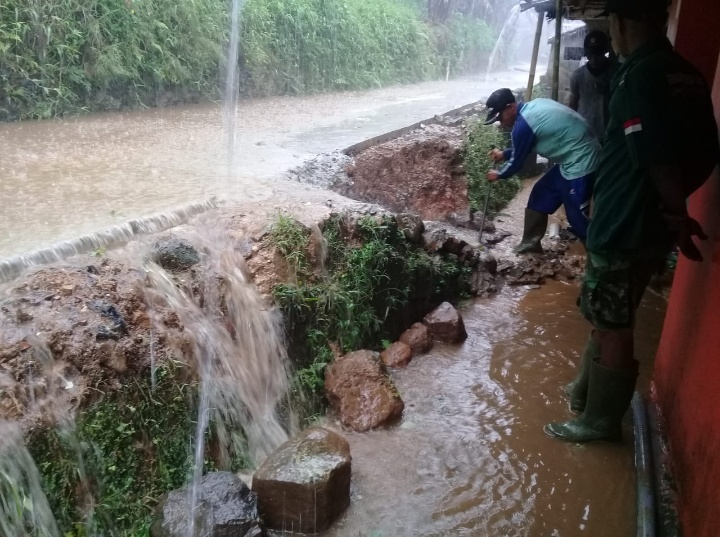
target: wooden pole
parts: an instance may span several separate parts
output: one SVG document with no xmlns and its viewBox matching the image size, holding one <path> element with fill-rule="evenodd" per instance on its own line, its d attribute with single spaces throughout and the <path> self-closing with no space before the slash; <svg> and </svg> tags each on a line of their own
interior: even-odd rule
<svg viewBox="0 0 720 537">
<path fill-rule="evenodd" d="M 562 14 L 563 4 L 562 0 L 556 0 L 556 10 L 555 29 L 554 50 L 553 69 L 552 84 L 552 99 L 558 101 L 559 99 L 559 84 L 560 62 L 561 55 L 560 52 L 562 25 Z"/>
<path fill-rule="evenodd" d="M 528 83 L 525 95 L 525 102 L 531 101 L 532 93 L 536 71 L 540 43 L 543 25 L 544 13 L 542 12 L 538 12 L 537 24 L 530 67 Z"/>
</svg>

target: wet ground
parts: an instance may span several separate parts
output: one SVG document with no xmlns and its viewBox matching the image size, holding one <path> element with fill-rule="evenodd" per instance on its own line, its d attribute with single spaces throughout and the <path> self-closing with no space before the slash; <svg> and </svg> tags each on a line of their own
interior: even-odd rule
<svg viewBox="0 0 720 537">
<path fill-rule="evenodd" d="M 312 188 L 276 180 L 281 172 L 320 152 L 333 151 L 484 98 L 500 86 L 525 87 L 528 71 L 520 68 L 499 72 L 486 81 L 484 76 L 387 88 L 381 90 L 322 95 L 247 100 L 240 103 L 237 115 L 238 136 L 232 167 L 220 106 L 212 104 L 187 106 L 119 113 L 105 113 L 57 121 L 32 121 L 0 125 L 0 259 L 45 247 L 55 242 L 98 231 L 123 222 L 215 196 L 236 201 L 264 200 L 274 197 L 291 197 L 300 189 Z"/>
<path fill-rule="evenodd" d="M 407 406 L 401 424 L 365 434 L 343 433 L 350 442 L 353 459 L 353 494 L 350 509 L 324 537 L 451 537 L 458 536 L 589 537 L 629 537 L 635 534 L 635 480 L 631 423 L 627 417 L 624 443 L 578 446 L 544 436 L 542 426 L 551 420 L 571 418 L 559 388 L 571 379 L 589 328 L 574 306 L 579 284 L 552 281 L 536 290 L 505 287 L 498 296 L 470 303 L 462 310 L 470 337 L 460 346 L 439 345 L 392 375 Z M 245 102 L 240 109 L 240 162 L 230 171 L 219 108 L 209 105 L 119 114 L 101 114 L 69 121 L 24 123 L 0 126 L 0 258 L 210 196 L 241 200 L 288 200 L 313 187 L 277 181 L 277 174 L 311 154 L 339 148 L 484 97 L 498 85 L 522 85 L 526 74 L 517 70 L 501 81 L 470 80 L 427 84 L 369 92 Z M 641 363 L 640 389 L 646 389 L 662 324 L 666 300 L 649 291 L 640 312 L 636 354 Z M 516 233 L 498 248 L 506 251 L 518 240 L 523 204 L 520 196 L 499 220 L 498 226 Z"/>
<path fill-rule="evenodd" d="M 572 418 L 559 388 L 573 378 L 578 357 L 588 334 L 588 326 L 575 307 L 578 284 L 552 281 L 537 290 L 506 288 L 497 297 L 479 300 L 462 309 L 469 336 L 462 346 L 438 345 L 428 354 L 414 358 L 408 368 L 392 373 L 406 406 L 401 425 L 364 434 L 347 434 L 353 458 L 353 495 L 350 509 L 326 537 L 453 537 L 457 536 L 558 537 L 630 537 L 635 535 L 636 498 L 631 417 L 626 415 L 625 439 L 622 444 L 597 443 L 586 445 L 568 444 L 544 435 L 541 426 L 553 420 Z M 640 314 L 636 356 L 642 363 L 640 386 L 646 388 L 665 309 L 665 299 L 648 292 Z"/>
<path fill-rule="evenodd" d="M 636 483 L 631 415 L 626 414 L 623 443 L 569 444 L 545 435 L 541 429 L 548 422 L 573 418 L 560 388 L 573 379 L 590 327 L 575 306 L 580 283 L 550 280 L 537 289 L 505 286 L 497 296 L 475 300 L 461 309 L 469 337 L 462 345 L 436 344 L 430 353 L 415 357 L 408 367 L 391 373 L 406 406 L 401 423 L 393 427 L 362 434 L 342 432 L 350 443 L 353 460 L 352 505 L 338 523 L 322 537 L 466 537 L 633 537 L 636 533 Z M 667 302 L 661 293 L 648 289 L 638 314 L 636 334 L 636 357 L 640 362 L 639 391 L 647 393 Z M 526 180 L 520 193 L 495 221 L 514 235 L 497 246 L 496 254 L 507 258 L 521 235 L 523 210 L 534 180 Z M 565 221 L 561 211 L 550 221 Z M 552 243 L 545 237 L 545 248 Z"/>
</svg>

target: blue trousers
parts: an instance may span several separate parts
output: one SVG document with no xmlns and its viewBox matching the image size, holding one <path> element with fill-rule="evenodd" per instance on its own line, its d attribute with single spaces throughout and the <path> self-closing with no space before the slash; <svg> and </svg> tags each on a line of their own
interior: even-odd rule
<svg viewBox="0 0 720 537">
<path fill-rule="evenodd" d="M 578 238 L 584 241 L 586 239 L 589 220 L 590 201 L 592 196 L 595 174 L 594 173 L 572 180 L 567 180 L 562 176 L 558 165 L 554 165 L 537 181 L 532 190 L 529 197 L 527 208 L 547 214 L 552 214 L 563 204 L 572 231 Z"/>
</svg>

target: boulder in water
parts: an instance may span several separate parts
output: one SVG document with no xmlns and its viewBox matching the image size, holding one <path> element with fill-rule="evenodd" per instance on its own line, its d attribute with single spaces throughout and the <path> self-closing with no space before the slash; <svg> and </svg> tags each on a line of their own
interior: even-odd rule
<svg viewBox="0 0 720 537">
<path fill-rule="evenodd" d="M 379 355 L 384 364 L 390 367 L 404 367 L 409 363 L 412 357 L 412 349 L 405 343 L 399 341 L 393 343 Z"/>
<path fill-rule="evenodd" d="M 458 311 L 449 302 L 444 302 L 424 318 L 424 323 L 428 328 L 433 338 L 446 343 L 457 343 L 466 339 L 467 335 L 462 317 Z"/>
<path fill-rule="evenodd" d="M 338 434 L 323 428 L 313 427 L 287 442 L 269 457 L 253 476 L 253 490 L 257 495 L 263 522 L 268 528 L 306 533 L 313 533 L 325 530 L 346 509 L 350 502 L 351 458 L 348 442 Z"/>
<path fill-rule="evenodd" d="M 377 353 L 366 350 L 362 350 L 349 353 L 330 364 L 325 372 L 325 391 L 331 405 L 338 413 L 342 424 L 351 429 L 360 432 L 375 428 L 400 417 L 404 408 L 404 404 L 397 391 L 393 382 L 387 375 Z"/>
<path fill-rule="evenodd" d="M 421 323 L 415 323 L 400 336 L 400 341 L 409 345 L 412 350 L 413 355 L 419 354 L 427 352 L 432 348 L 433 342 L 427 327 Z"/>
<path fill-rule="evenodd" d="M 257 537 L 263 534 L 259 520 L 256 495 L 232 472 L 211 472 L 204 476 L 197 485 L 197 505 L 195 513 L 195 529 L 193 537 Z M 155 510 L 155 519 L 151 529 L 151 537 L 185 537 L 189 536 L 190 520 L 188 515 L 189 509 L 190 489 L 187 487 L 167 493 Z"/>
<path fill-rule="evenodd" d="M 173 238 L 168 240 L 158 241 L 153 245 L 151 257 L 157 263 L 166 270 L 180 272 L 187 270 L 200 261 L 198 253 L 194 247 L 186 241 L 178 238 Z"/>
</svg>

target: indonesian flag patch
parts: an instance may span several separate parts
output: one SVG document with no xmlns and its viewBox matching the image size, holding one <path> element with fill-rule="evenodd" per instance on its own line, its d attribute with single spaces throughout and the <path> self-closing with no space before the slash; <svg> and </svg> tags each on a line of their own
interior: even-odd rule
<svg viewBox="0 0 720 537">
<path fill-rule="evenodd" d="M 632 133 L 642 131 L 642 127 L 641 118 L 637 117 L 624 122 L 624 132 L 626 136 Z"/>
</svg>

